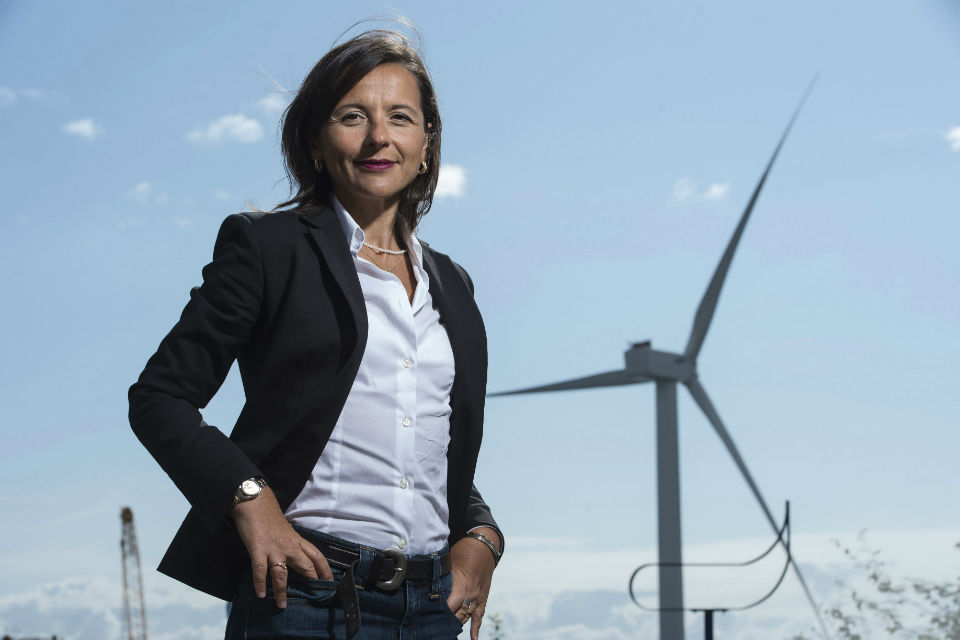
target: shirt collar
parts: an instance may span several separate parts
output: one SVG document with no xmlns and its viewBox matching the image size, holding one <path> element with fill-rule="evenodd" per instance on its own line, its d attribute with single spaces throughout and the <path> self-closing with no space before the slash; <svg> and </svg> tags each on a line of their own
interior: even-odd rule
<svg viewBox="0 0 960 640">
<path fill-rule="evenodd" d="M 365 240 L 365 235 L 363 231 L 335 195 L 331 194 L 333 208 L 336 213 L 352 254 L 356 256 L 359 252 Z M 412 250 L 411 257 L 417 270 L 422 268 L 423 262 L 422 247 L 415 235 L 411 233 L 408 237 L 406 243 L 408 248 Z"/>
</svg>

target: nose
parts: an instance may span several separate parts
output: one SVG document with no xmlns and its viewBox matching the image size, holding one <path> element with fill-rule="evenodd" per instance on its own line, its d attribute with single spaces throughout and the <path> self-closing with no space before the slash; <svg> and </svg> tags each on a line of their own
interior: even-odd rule
<svg viewBox="0 0 960 640">
<path fill-rule="evenodd" d="M 389 141 L 386 123 L 379 119 L 374 118 L 370 120 L 367 132 L 367 143 L 372 146 L 379 148 L 387 145 Z"/>
</svg>

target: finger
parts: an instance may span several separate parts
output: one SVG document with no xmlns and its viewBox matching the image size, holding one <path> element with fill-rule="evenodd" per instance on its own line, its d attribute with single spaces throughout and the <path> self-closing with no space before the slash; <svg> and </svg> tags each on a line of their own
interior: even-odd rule
<svg viewBox="0 0 960 640">
<path fill-rule="evenodd" d="M 476 612 L 476 611 L 470 615 L 471 621 L 471 625 L 470 634 L 471 640 L 478 640 L 480 628 L 482 623 L 482 613 Z"/>
<path fill-rule="evenodd" d="M 312 568 L 315 573 L 315 577 L 326 580 L 333 580 L 333 574 L 328 562 L 324 555 L 313 545 L 308 540 L 302 539 L 301 548 L 305 554 L 310 560 L 312 564 Z"/>
<path fill-rule="evenodd" d="M 308 579 L 315 579 L 318 577 L 314 559 L 311 554 L 311 550 L 302 546 L 295 548 L 286 553 L 288 569 Z"/>
<path fill-rule="evenodd" d="M 260 598 L 264 598 L 266 594 L 267 557 L 259 554 L 251 558 L 252 577 L 252 581 L 255 593 Z"/>
<path fill-rule="evenodd" d="M 308 579 L 317 579 L 317 574 L 313 560 L 304 554 L 296 553 L 292 553 L 288 555 L 287 564 L 288 570 L 296 573 Z"/>
<path fill-rule="evenodd" d="M 275 601 L 278 608 L 283 609 L 286 607 L 286 591 L 288 570 L 284 559 L 276 559 L 271 561 L 269 569 L 273 584 Z"/>
</svg>

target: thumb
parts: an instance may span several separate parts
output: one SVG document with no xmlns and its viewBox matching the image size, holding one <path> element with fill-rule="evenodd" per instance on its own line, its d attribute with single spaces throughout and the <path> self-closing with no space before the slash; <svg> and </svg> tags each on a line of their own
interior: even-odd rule
<svg viewBox="0 0 960 640">
<path fill-rule="evenodd" d="M 464 580 L 460 579 L 456 571 L 452 571 L 452 578 L 453 580 L 450 594 L 447 600 L 447 605 L 450 610 L 455 612 L 460 609 L 466 595 L 466 584 Z"/>
</svg>

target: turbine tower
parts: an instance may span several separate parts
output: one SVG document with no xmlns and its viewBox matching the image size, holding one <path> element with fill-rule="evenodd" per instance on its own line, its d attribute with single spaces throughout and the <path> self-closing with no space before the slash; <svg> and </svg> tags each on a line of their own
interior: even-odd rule
<svg viewBox="0 0 960 640">
<path fill-rule="evenodd" d="M 688 341 L 682 354 L 653 350 L 648 342 L 634 344 L 625 354 L 625 365 L 623 369 L 540 386 L 490 394 L 491 397 L 531 393 L 595 388 L 654 382 L 656 389 L 658 516 L 659 592 L 661 609 L 670 609 L 660 613 L 660 640 L 676 640 L 684 638 L 681 536 L 677 416 L 677 382 L 684 385 L 712 425 L 746 481 L 774 532 L 779 536 L 780 528 L 737 448 L 698 378 L 697 359 L 713 317 L 721 290 L 738 244 L 761 191 L 780 150 L 815 82 L 815 77 L 801 99 L 778 143 L 742 215 L 699 305 Z M 808 586 L 788 547 L 783 545 L 808 600 L 813 608 L 825 637 L 829 636 Z"/>
<path fill-rule="evenodd" d="M 128 507 L 123 507 L 121 511 L 122 531 L 121 544 L 123 575 L 123 591 L 124 621 L 127 640 L 147 640 L 147 626 L 140 557 L 135 530 L 132 510 Z"/>
</svg>

